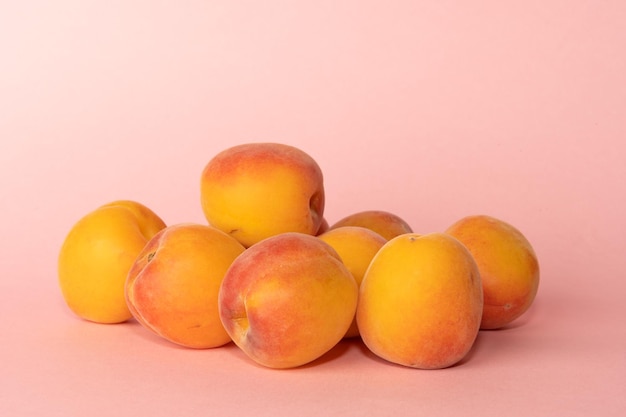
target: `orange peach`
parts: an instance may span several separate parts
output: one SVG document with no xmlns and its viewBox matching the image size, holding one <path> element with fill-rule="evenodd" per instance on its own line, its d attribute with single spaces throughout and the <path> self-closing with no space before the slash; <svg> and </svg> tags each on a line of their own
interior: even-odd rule
<svg viewBox="0 0 626 417">
<path fill-rule="evenodd" d="M 317 233 L 322 222 L 325 199 L 322 172 L 315 160 L 305 152 L 292 146 L 276 143 L 248 143 L 229 148 L 214 156 L 205 167 L 201 176 L 201 201 L 203 213 L 210 224 L 231 235 L 247 247 L 265 238 L 286 232 L 298 232 L 313 235 Z"/>
<path fill-rule="evenodd" d="M 484 297 L 484 307 L 481 325 L 481 329 L 495 329 L 504 327 L 522 315 L 529 309 L 537 294 L 540 276 L 538 259 L 530 243 L 522 233 L 513 226 L 499 219 L 484 215 L 473 215 L 462 218 L 448 228 L 446 232 L 460 240 L 472 254 L 477 263 L 482 278 Z"/>
<path fill-rule="evenodd" d="M 363 277 L 371 261 L 380 248 L 388 241 L 372 230 L 363 227 L 353 226 L 343 226 L 328 231 L 320 235 L 319 238 L 329 244 L 336 250 L 343 262 L 351 273 L 359 286 L 362 281 Z M 352 324 L 344 337 L 348 338 L 360 336 L 355 318 Z"/>
<path fill-rule="evenodd" d="M 270 368 L 293 368 L 313 361 L 332 349 L 345 335 L 353 319 L 357 303 L 358 289 L 356 282 L 333 248 L 315 236 L 293 232 L 289 232 L 270 237 L 250 247 L 234 261 L 223 280 L 219 295 L 219 311 L 222 322 L 235 344 L 257 363 Z"/>
<path fill-rule="evenodd" d="M 58 280 L 64 299 L 71 310 L 80 318 L 99 323 L 118 323 L 126 321 L 132 317 L 125 301 L 124 287 L 127 274 L 136 257 L 152 236 L 165 227 L 165 223 L 151 210 L 137 201 L 121 200 L 106 204 L 85 215 L 71 228 L 62 245 L 58 260 Z"/>
<path fill-rule="evenodd" d="M 138 256 L 128 275 L 126 283 L 126 299 L 131 312 L 136 319 L 146 328 L 169 341 L 189 348 L 214 348 L 230 342 L 230 338 L 221 323 L 218 312 L 218 294 L 221 283 L 226 271 L 236 257 L 246 250 L 238 241 L 216 228 L 206 225 L 185 223 L 167 227 L 153 237 Z"/>
<path fill-rule="evenodd" d="M 358 226 L 367 228 L 374 231 L 388 240 L 401 234 L 413 232 L 409 224 L 397 215 L 386 211 L 376 210 L 369 210 L 351 214 L 343 218 L 330 226 L 330 229 L 346 226 Z"/>
<path fill-rule="evenodd" d="M 455 238 L 443 233 L 420 235 L 410 233 L 401 235 L 388 241 L 374 257 L 361 283 L 356 317 L 362 340 L 373 353 L 388 361 L 409 367 L 424 369 L 438 369 L 451 366 L 462 360 L 470 350 L 478 334 L 483 304 L 481 281 L 477 265 L 468 250 Z"/>
</svg>

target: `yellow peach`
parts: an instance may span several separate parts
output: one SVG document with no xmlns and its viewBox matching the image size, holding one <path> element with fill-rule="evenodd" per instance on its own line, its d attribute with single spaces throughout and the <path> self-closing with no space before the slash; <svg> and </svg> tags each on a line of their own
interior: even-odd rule
<svg viewBox="0 0 626 417">
<path fill-rule="evenodd" d="M 339 220 L 329 228 L 332 229 L 344 226 L 358 226 L 367 228 L 372 230 L 389 240 L 401 234 L 408 233 L 412 233 L 413 231 L 409 224 L 397 215 L 386 211 L 378 210 L 368 210 L 351 214 Z"/>
<path fill-rule="evenodd" d="M 221 323 L 218 312 L 218 292 L 226 271 L 236 257 L 246 250 L 237 240 L 212 226 L 186 223 L 167 227 L 153 237 L 138 256 L 129 273 L 126 284 L 126 299 L 131 312 L 136 319 L 146 328 L 169 341 L 189 348 L 214 348 L 228 343 L 230 338 Z"/>
<path fill-rule="evenodd" d="M 317 233 L 322 222 L 325 198 L 322 172 L 315 160 L 305 152 L 292 146 L 276 143 L 248 143 L 229 148 L 219 153 L 210 160 L 203 170 L 200 183 L 202 210 L 209 223 L 234 237 L 247 247 L 267 237 L 286 232 L 298 232 L 313 235 Z"/>
<path fill-rule="evenodd" d="M 354 279 L 333 248 L 315 236 L 293 232 L 288 232 L 265 239 L 250 247 L 234 261 L 223 280 L 219 295 L 219 309 L 221 321 L 234 342 L 256 363 L 272 368 L 293 368 L 313 361 L 332 349 L 345 335 L 353 319 L 357 302 L 358 288 Z"/>
<path fill-rule="evenodd" d="M 151 210 L 138 202 L 127 200 L 121 200 L 106 204 L 85 215 L 72 227 L 61 246 L 58 262 L 58 280 L 63 297 L 69 307 L 77 316 L 90 321 L 101 323 L 120 323 L 132 318 L 125 301 L 124 287 L 127 274 L 136 257 L 151 237 L 165 227 L 165 223 Z"/>
<path fill-rule="evenodd" d="M 444 233 L 435 233 L 420 235 L 411 233 L 401 235 L 388 241 L 373 258 L 360 286 L 359 300 L 356 316 L 362 340 L 373 353 L 388 361 L 409 367 L 424 369 L 438 369 L 451 366 L 462 360 L 470 350 L 478 334 L 483 304 L 481 283 L 478 268 L 470 253 L 458 240 Z"/>
<path fill-rule="evenodd" d="M 481 329 L 495 329 L 504 327 L 522 315 L 530 308 L 537 294 L 540 276 L 538 259 L 530 243 L 522 233 L 515 227 L 499 219 L 485 215 L 472 215 L 460 219 L 448 228 L 446 232 L 460 240 L 468 249 L 476 261 L 482 278 L 484 297 L 484 305 Z"/>
<path fill-rule="evenodd" d="M 328 231 L 320 235 L 319 238 L 329 244 L 336 250 L 343 262 L 351 273 L 359 286 L 362 281 L 363 277 L 371 261 L 380 248 L 388 241 L 372 230 L 363 227 L 353 226 L 343 226 Z M 355 318 L 352 324 L 344 337 L 348 338 L 360 336 Z"/>
</svg>

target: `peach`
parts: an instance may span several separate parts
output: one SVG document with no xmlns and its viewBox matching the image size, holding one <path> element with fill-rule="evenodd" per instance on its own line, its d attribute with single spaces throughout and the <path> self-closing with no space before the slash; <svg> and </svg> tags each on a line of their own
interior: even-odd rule
<svg viewBox="0 0 626 417">
<path fill-rule="evenodd" d="M 327 220 L 323 217 L 319 227 L 316 233 L 317 237 L 318 236 L 329 230 L 329 224 Z"/>
<path fill-rule="evenodd" d="M 147 329 L 169 341 L 189 348 L 214 348 L 230 342 L 230 338 L 221 323 L 218 312 L 218 292 L 226 271 L 236 257 L 246 250 L 237 240 L 212 226 L 186 223 L 167 227 L 153 237 L 138 256 L 129 272 L 126 284 L 126 299 L 131 312 L 136 319 Z"/>
<path fill-rule="evenodd" d="M 325 198 L 322 172 L 315 160 L 302 150 L 288 145 L 276 143 L 248 143 L 229 148 L 219 153 L 208 162 L 201 175 L 201 202 L 203 213 L 210 224 L 231 235 L 247 247 L 265 238 L 286 232 L 298 232 L 312 235 L 316 234 L 322 223 Z"/>
<path fill-rule="evenodd" d="M 358 289 L 356 282 L 333 248 L 315 236 L 294 232 L 288 232 L 265 239 L 250 247 L 234 261 L 223 280 L 219 295 L 219 311 L 222 322 L 235 344 L 241 348 L 249 358 L 261 365 L 272 368 L 293 368 L 313 361 L 332 349 L 345 335 L 353 319 L 357 303 Z"/>
<path fill-rule="evenodd" d="M 513 226 L 499 219 L 485 215 L 472 215 L 460 219 L 448 228 L 446 232 L 461 241 L 468 249 L 476 261 L 482 278 L 484 297 L 484 305 L 481 329 L 493 329 L 502 328 L 521 316 L 529 309 L 537 294 L 540 276 L 538 259 L 530 243 L 522 233 Z"/>
<path fill-rule="evenodd" d="M 336 250 L 343 262 L 351 273 L 359 286 L 362 281 L 363 277 L 371 261 L 380 248 L 388 241 L 372 230 L 363 227 L 353 226 L 343 226 L 328 231 L 320 235 L 319 238 L 329 244 Z M 355 337 L 359 336 L 358 328 L 355 317 L 345 336 L 347 338 Z"/>
<path fill-rule="evenodd" d="M 362 340 L 373 353 L 387 361 L 409 367 L 424 369 L 438 369 L 451 366 L 462 360 L 473 346 L 479 330 L 483 303 L 481 281 L 477 265 L 466 247 L 452 236 L 442 233 L 419 235 L 412 233 L 401 235 L 388 241 L 373 258 L 361 284 L 356 317 Z"/>
<path fill-rule="evenodd" d="M 128 200 L 121 200 L 106 204 L 85 215 L 75 223 L 62 243 L 58 259 L 58 282 L 66 304 L 79 317 L 96 323 L 119 323 L 129 320 L 132 316 L 125 302 L 124 287 L 127 274 L 136 257 L 152 236 L 165 227 L 165 223 L 152 210 L 140 203 Z"/>
<path fill-rule="evenodd" d="M 353 213 L 341 219 L 329 227 L 332 229 L 344 226 L 358 226 L 367 228 L 374 231 L 388 240 L 405 233 L 412 233 L 413 231 L 409 224 L 397 215 L 386 211 L 376 210 L 370 210 Z"/>
</svg>

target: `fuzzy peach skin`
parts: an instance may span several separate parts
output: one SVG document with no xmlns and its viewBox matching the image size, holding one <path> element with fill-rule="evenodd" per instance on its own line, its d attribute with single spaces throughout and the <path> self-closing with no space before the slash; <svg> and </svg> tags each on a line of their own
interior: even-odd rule
<svg viewBox="0 0 626 417">
<path fill-rule="evenodd" d="M 128 275 L 126 283 L 126 299 L 132 315 L 146 328 L 169 341 L 186 347 L 199 349 L 219 347 L 231 341 L 221 322 L 218 313 L 218 292 L 226 271 L 237 256 L 244 252 L 245 248 L 232 237 L 212 226 L 186 223 L 167 227 L 153 237 L 138 256 Z"/>
<path fill-rule="evenodd" d="M 479 330 L 483 303 L 481 281 L 477 265 L 468 250 L 458 240 L 442 232 L 423 235 L 405 234 L 388 241 L 374 257 L 361 283 L 356 317 L 362 340 L 373 353 L 388 361 L 409 367 L 424 369 L 439 369 L 451 366 L 462 360 L 473 346 Z"/>
<path fill-rule="evenodd" d="M 353 226 L 343 226 L 328 231 L 320 235 L 319 238 L 329 244 L 336 250 L 343 262 L 351 273 L 359 286 L 362 281 L 363 277 L 371 261 L 378 251 L 388 241 L 372 230 L 363 227 Z M 358 328 L 355 317 L 345 336 L 347 338 L 355 337 L 359 336 Z"/>
<path fill-rule="evenodd" d="M 386 211 L 376 210 L 368 210 L 351 214 L 341 219 L 330 226 L 330 229 L 333 229 L 344 226 L 358 226 L 367 228 L 374 231 L 382 236 L 386 239 L 389 240 L 401 234 L 413 232 L 411 226 L 404 220 L 397 215 Z"/>
<path fill-rule="evenodd" d="M 325 199 L 322 172 L 315 160 L 302 150 L 288 145 L 276 143 L 248 143 L 229 148 L 214 156 L 205 167 L 201 176 L 201 202 L 203 213 L 210 224 L 231 235 L 247 247 L 265 238 L 284 232 L 297 232 L 315 235 L 322 224 Z"/>
<path fill-rule="evenodd" d="M 448 228 L 446 232 L 460 240 L 471 252 L 478 265 L 482 278 L 484 297 L 484 306 L 481 329 L 495 329 L 502 328 L 521 316 L 530 308 L 537 294 L 540 277 L 539 261 L 530 243 L 522 233 L 515 227 L 499 219 L 485 215 L 472 215 L 460 219 Z"/>
<path fill-rule="evenodd" d="M 219 295 L 219 311 L 222 322 L 234 342 L 255 362 L 267 367 L 280 369 L 301 366 L 318 358 L 330 350 L 343 338 L 353 319 L 357 303 L 358 289 L 356 282 L 332 247 L 316 237 L 306 234 L 290 232 L 268 238 L 252 246 L 234 261 L 223 280 Z"/>
<path fill-rule="evenodd" d="M 124 287 L 127 274 L 136 257 L 153 235 L 166 226 L 162 219 L 149 208 L 138 202 L 127 200 L 121 200 L 106 204 L 85 215 L 70 230 L 61 247 L 58 259 L 58 282 L 65 301 L 71 310 L 80 318 L 99 323 L 118 323 L 126 321 L 132 317 L 125 301 Z"/>
</svg>

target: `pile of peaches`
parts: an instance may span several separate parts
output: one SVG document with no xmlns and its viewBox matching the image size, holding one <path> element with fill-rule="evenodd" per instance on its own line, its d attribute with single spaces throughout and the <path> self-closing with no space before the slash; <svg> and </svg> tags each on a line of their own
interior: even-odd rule
<svg viewBox="0 0 626 417">
<path fill-rule="evenodd" d="M 444 231 L 416 234 L 407 222 L 394 213 L 378 210 L 358 211 L 330 225 L 324 217 L 325 198 L 322 171 L 314 159 L 299 148 L 279 143 L 247 143 L 225 149 L 209 160 L 200 176 L 200 201 L 207 224 L 184 223 L 167 226 L 155 212 L 137 201 L 122 200 L 103 205 L 78 220 L 64 240 L 58 259 L 58 283 L 67 306 L 80 318 L 97 323 L 121 323 L 133 318 L 146 329 L 175 344 L 197 349 L 217 348 L 233 341 L 252 361 L 270 368 L 293 368 L 309 363 L 325 354 L 344 338 L 359 338 L 376 355 L 392 363 L 420 369 L 441 369 L 460 362 L 471 349 L 480 330 L 502 328 L 525 313 L 534 301 L 539 283 L 539 266 L 535 252 L 523 234 L 513 226 L 489 215 L 472 215 L 458 220 Z"/>
</svg>

